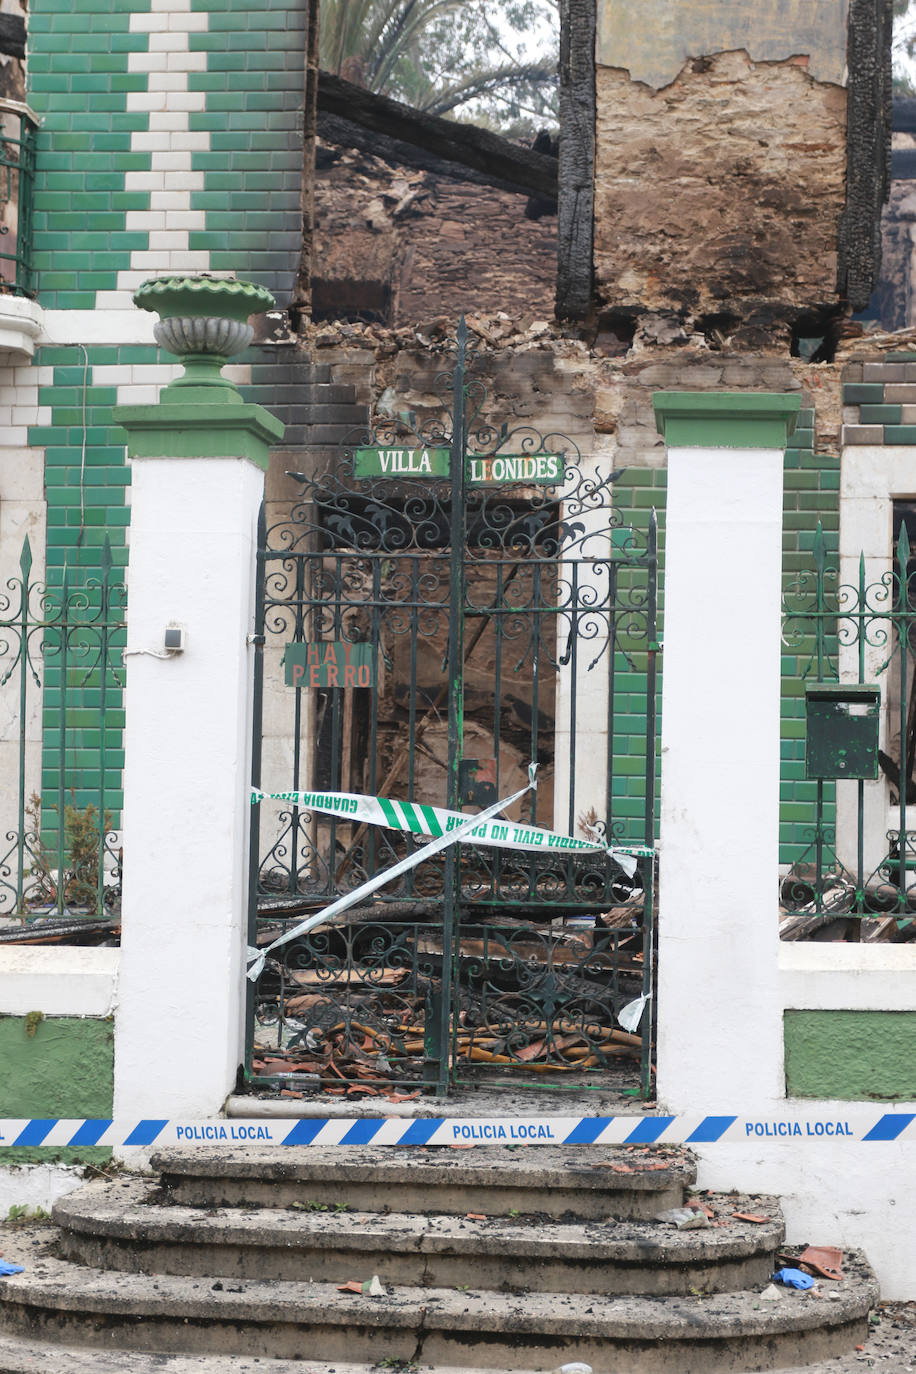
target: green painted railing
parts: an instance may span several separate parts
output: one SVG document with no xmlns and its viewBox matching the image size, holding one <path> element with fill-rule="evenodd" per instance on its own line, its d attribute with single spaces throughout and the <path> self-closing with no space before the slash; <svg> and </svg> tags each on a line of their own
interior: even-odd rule
<svg viewBox="0 0 916 1374">
<path fill-rule="evenodd" d="M 22 295 L 30 294 L 32 289 L 32 213 L 35 171 L 35 142 L 38 119 L 26 104 L 0 98 L 0 289 Z"/>
</svg>

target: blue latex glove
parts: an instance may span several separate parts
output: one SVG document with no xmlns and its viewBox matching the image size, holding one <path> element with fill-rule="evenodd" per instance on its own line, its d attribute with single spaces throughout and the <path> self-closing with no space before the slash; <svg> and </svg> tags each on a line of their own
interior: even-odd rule
<svg viewBox="0 0 916 1374">
<path fill-rule="evenodd" d="M 8 1263 L 0 1258 L 0 1276 L 6 1276 L 24 1272 L 24 1267 L 19 1265 Z"/>
<path fill-rule="evenodd" d="M 798 1269 L 790 1268 L 784 1268 L 775 1272 L 772 1277 L 774 1282 L 799 1290 L 807 1290 L 814 1287 L 814 1279 L 809 1275 Z"/>
</svg>

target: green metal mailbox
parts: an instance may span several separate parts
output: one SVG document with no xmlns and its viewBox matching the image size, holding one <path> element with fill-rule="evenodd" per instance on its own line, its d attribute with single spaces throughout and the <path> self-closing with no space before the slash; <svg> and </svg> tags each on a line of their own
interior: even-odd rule
<svg viewBox="0 0 916 1374">
<path fill-rule="evenodd" d="M 876 779 L 878 775 L 878 746 L 880 690 L 876 685 L 828 682 L 806 685 L 807 736 L 806 741 L 806 776 L 810 779 Z"/>
</svg>

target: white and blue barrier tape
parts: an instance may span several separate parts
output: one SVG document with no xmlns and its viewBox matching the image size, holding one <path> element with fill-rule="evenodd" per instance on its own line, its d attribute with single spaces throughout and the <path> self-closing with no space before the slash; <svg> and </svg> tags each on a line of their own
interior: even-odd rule
<svg viewBox="0 0 916 1374">
<path fill-rule="evenodd" d="M 167 1147 L 189 1145 L 217 1146 L 266 1143 L 289 1146 L 330 1145 L 426 1146 L 516 1144 L 541 1145 L 683 1145 L 745 1142 L 772 1139 L 790 1144 L 799 1140 L 874 1142 L 916 1141 L 916 1114 L 891 1112 L 880 1115 L 855 1111 L 835 1116 L 810 1115 L 758 1117 L 730 1115 L 559 1116 L 472 1118 L 465 1117 L 377 1118 L 146 1119 L 124 1122 L 102 1119 L 0 1119 L 0 1163 L 6 1148 Z"/>
</svg>

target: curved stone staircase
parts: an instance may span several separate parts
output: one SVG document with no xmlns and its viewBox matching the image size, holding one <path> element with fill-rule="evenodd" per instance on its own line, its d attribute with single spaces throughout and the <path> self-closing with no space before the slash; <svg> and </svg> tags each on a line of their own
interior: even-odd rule
<svg viewBox="0 0 916 1374">
<path fill-rule="evenodd" d="M 762 1298 L 785 1234 L 775 1199 L 703 1195 L 714 1221 L 707 1229 L 680 1231 L 652 1219 L 657 1211 L 680 1205 L 696 1176 L 688 1153 L 674 1150 L 496 1146 L 470 1150 L 349 1147 L 224 1152 L 171 1150 L 153 1158 L 160 1179 L 128 1175 L 88 1185 L 54 1206 L 56 1228 L 3 1241 L 7 1259 L 21 1246 L 25 1273 L 0 1280 L 0 1374 L 109 1372 L 247 1374 L 371 1365 L 390 1371 L 420 1365 L 449 1370 L 549 1370 L 573 1360 L 589 1363 L 597 1374 L 707 1374 L 800 1367 L 848 1351 L 864 1339 L 877 1286 L 862 1256 L 846 1253 L 844 1282 L 820 1284 L 822 1296 L 785 1290 L 770 1300 Z M 367 1283 L 377 1275 L 376 1294 L 340 1290 L 348 1281 Z M 733 1217 L 747 1210 L 771 1218 L 762 1225 Z"/>
</svg>

